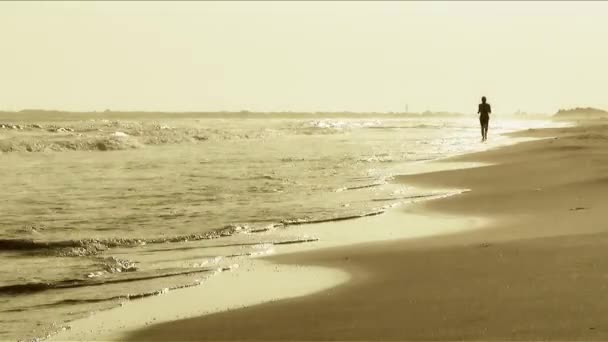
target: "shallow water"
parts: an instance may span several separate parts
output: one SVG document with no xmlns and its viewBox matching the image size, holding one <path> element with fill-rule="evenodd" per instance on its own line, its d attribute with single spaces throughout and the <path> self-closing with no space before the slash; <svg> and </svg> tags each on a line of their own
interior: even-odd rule
<svg viewBox="0 0 608 342">
<path fill-rule="evenodd" d="M 169 289 L 193 285 L 220 270 L 232 267 L 241 259 L 272 252 L 274 244 L 312 242 L 313 236 L 273 237 L 272 230 L 288 231 L 291 225 L 348 218 L 378 213 L 393 205 L 437 193 L 389 185 L 392 176 L 415 168 L 418 163 L 460 153 L 479 150 L 505 143 L 508 139 L 497 134 L 527 127 L 546 127 L 549 122 L 496 120 L 492 124 L 489 143 L 480 145 L 477 121 L 459 118 L 407 119 L 366 118 L 300 119 L 279 118 L 267 119 L 158 118 L 146 119 L 126 115 L 112 120 L 82 118 L 59 121 L 14 121 L 0 130 L 0 186 L 4 189 L 1 203 L 3 223 L 0 235 L 0 312 L 0 340 L 43 336 L 90 312 L 117 305 L 128 298 L 138 298 Z"/>
</svg>

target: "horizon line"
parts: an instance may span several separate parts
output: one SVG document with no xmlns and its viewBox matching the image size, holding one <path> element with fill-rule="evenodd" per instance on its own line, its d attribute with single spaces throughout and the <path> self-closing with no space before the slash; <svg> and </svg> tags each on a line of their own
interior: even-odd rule
<svg viewBox="0 0 608 342">
<path fill-rule="evenodd" d="M 123 113 L 176 114 L 288 114 L 286 113 L 295 114 L 393 114 L 410 115 L 439 114 L 464 115 L 468 115 L 467 113 L 456 111 L 441 110 L 409 111 L 363 111 L 341 110 L 313 111 L 298 110 L 268 111 L 242 110 L 205 110 L 199 111 L 195 110 L 181 111 L 153 110 L 124 110 L 120 109 L 90 110 L 74 110 L 52 109 L 30 108 L 26 108 L 18 110 L 10 110 L 0 109 L 0 113 L 16 113 L 14 114 L 33 112 L 47 112 L 81 114 Z M 553 115 L 560 111 L 566 110 L 587 109 L 600 109 L 592 107 L 576 107 L 569 109 L 559 109 L 555 113 L 541 112 L 537 112 L 515 111 L 511 113 L 501 113 L 508 115 Z"/>
</svg>

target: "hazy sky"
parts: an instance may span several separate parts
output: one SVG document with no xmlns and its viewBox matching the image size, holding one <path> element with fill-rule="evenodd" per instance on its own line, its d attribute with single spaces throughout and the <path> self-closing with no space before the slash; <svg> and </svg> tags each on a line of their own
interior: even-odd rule
<svg viewBox="0 0 608 342">
<path fill-rule="evenodd" d="M 608 2 L 542 2 L 237 2 L 102 2 L 0 3 L 0 109 L 42 108 L 76 110 L 101 110 L 105 109 L 187 111 L 235 110 L 276 111 L 403 111 L 408 103 L 410 111 L 439 110 L 475 112 L 480 95 L 486 95 L 496 112 L 553 112 L 562 107 L 587 106 L 608 107 Z"/>
</svg>

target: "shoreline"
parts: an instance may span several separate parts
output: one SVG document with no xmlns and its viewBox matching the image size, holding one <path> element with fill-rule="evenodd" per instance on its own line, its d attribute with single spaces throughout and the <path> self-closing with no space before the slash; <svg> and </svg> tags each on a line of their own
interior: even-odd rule
<svg viewBox="0 0 608 342">
<path fill-rule="evenodd" d="M 460 232 L 487 226 L 487 220 L 478 217 L 468 218 L 457 215 L 433 214 L 429 216 L 424 203 L 437 201 L 436 199 L 417 203 L 409 203 L 403 208 L 392 208 L 382 215 L 354 220 L 307 225 L 300 233 L 320 237 L 320 241 L 310 245 L 306 244 L 280 249 L 276 254 L 254 261 L 256 270 L 262 264 L 269 262 L 276 268 L 287 286 L 295 279 L 299 279 L 303 272 L 315 277 L 316 284 L 309 284 L 307 292 L 302 289 L 289 289 L 272 293 L 252 294 L 239 305 L 228 300 L 223 300 L 223 304 L 212 301 L 210 305 L 215 309 L 201 308 L 199 304 L 192 305 L 192 298 L 204 298 L 209 288 L 213 289 L 219 283 L 227 284 L 234 283 L 226 291 L 233 293 L 239 290 L 239 285 L 232 278 L 239 277 L 266 284 L 270 281 L 249 272 L 236 271 L 227 276 L 221 275 L 205 281 L 202 285 L 139 301 L 127 303 L 124 307 L 95 313 L 91 317 L 73 322 L 72 329 L 51 336 L 50 340 L 88 340 L 92 338 L 106 340 L 126 339 L 135 331 L 147 328 L 149 324 L 167 323 L 179 319 L 223 312 L 246 306 L 299 298 L 306 298 L 357 282 L 360 270 L 351 270 L 340 264 L 321 262 L 319 267 L 315 262 L 299 261 L 298 255 L 319 253 L 325 250 L 340 248 L 366 248 L 361 246 L 377 243 L 390 244 L 392 240 L 425 240 L 425 237 L 441 235 L 456 235 Z M 413 175 L 458 170 L 487 166 L 477 161 L 466 160 L 454 162 L 464 155 L 460 155 L 425 164 L 427 170 L 417 172 Z M 154 310 L 176 301 L 182 303 L 180 309 L 171 312 Z M 371 234 L 367 227 L 380 226 L 385 228 Z M 409 226 L 399 231 L 398 221 L 407 221 Z M 291 227 L 289 232 L 292 236 L 299 227 Z M 422 228 L 417 231 L 412 229 L 411 225 Z M 141 315 L 153 311 L 152 315 Z M 260 275 L 265 274 L 262 266 Z M 431 185 L 432 189 L 437 189 L 436 185 Z M 521 142 L 515 141 L 510 146 Z M 431 226 L 435 231 L 428 231 Z M 457 187 L 441 187 L 454 189 Z M 177 305 L 171 304 L 175 310 Z M 332 228 L 326 229 L 327 224 Z"/>
<path fill-rule="evenodd" d="M 239 264 L 232 270 L 221 272 L 203 281 L 200 285 L 176 290 L 160 295 L 126 302 L 120 307 L 93 313 L 88 317 L 71 322 L 69 328 L 47 337 L 49 341 L 123 340 L 133 332 L 154 324 L 221 312 L 293 298 L 300 298 L 343 286 L 354 280 L 352 274 L 361 274 L 330 265 L 305 264 L 297 262 L 284 262 L 283 258 L 290 259 L 304 253 L 315 253 L 319 251 L 337 248 L 354 248 L 371 243 L 386 243 L 393 240 L 415 240 L 445 234 L 453 234 L 469 229 L 476 229 L 484 224 L 484 220 L 477 218 L 464 218 L 447 215 L 439 215 L 432 217 L 400 207 L 388 209 L 384 214 L 343 221 L 334 221 L 291 227 L 283 234 L 319 238 L 315 243 L 277 246 L 273 254 L 251 258 L 246 264 Z M 400 230 L 394 228 L 402 226 L 405 220 L 409 225 Z M 381 227 L 370 233 L 369 226 Z M 455 192 L 446 196 L 455 196 L 461 192 Z"/>
</svg>

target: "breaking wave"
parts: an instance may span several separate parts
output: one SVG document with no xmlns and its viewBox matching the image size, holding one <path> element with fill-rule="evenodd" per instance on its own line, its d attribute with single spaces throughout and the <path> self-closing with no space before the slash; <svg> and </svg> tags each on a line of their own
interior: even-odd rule
<svg viewBox="0 0 608 342">
<path fill-rule="evenodd" d="M 29 138 L 21 139 L 17 138 L 0 140 L 0 152 L 48 152 L 71 151 L 105 151 L 118 150 L 135 149 L 144 145 L 136 139 L 127 137 L 113 136 L 107 137 L 90 137 L 70 139 L 35 139 Z"/>
<path fill-rule="evenodd" d="M 6 123 L 0 124 L 0 130 L 9 134 L 0 141 L 0 152 L 51 152 L 74 151 L 108 151 L 136 149 L 149 145 L 159 145 L 189 143 L 203 143 L 209 141 L 240 140 L 262 140 L 271 138 L 281 135 L 302 135 L 335 133 L 333 128 L 340 128 L 373 125 L 373 123 L 320 122 L 316 124 L 297 125 L 281 129 L 255 128 L 225 129 L 220 126 L 214 127 L 203 127 L 200 122 L 194 122 L 188 126 L 175 127 L 157 122 L 118 120 L 88 120 L 72 122 L 68 125 L 46 124 L 18 124 Z M 318 130 L 318 128 L 327 128 L 331 131 Z"/>
<path fill-rule="evenodd" d="M 308 126 L 312 127 L 326 129 L 333 129 L 342 130 L 346 129 L 357 128 L 378 127 L 382 125 L 382 120 L 365 120 L 361 121 L 357 120 L 333 120 L 327 119 L 325 120 L 316 120 L 308 122 Z"/>
<path fill-rule="evenodd" d="M 111 284 L 131 282 L 183 275 L 215 271 L 218 269 L 216 268 L 201 268 L 203 269 L 198 269 L 175 272 L 171 272 L 150 274 L 138 275 L 134 276 L 101 280 L 97 279 L 90 280 L 86 279 L 69 279 L 51 282 L 35 282 L 0 286 L 0 295 L 15 295 L 26 294 L 57 289 L 62 289 L 75 288 L 87 286 L 98 286 Z"/>
<path fill-rule="evenodd" d="M 375 210 L 375 211 L 359 214 L 317 219 L 313 218 L 284 219 L 279 223 L 270 224 L 263 227 L 253 227 L 246 225 L 239 225 L 231 224 L 224 227 L 206 232 L 168 237 L 148 238 L 126 238 L 90 239 L 51 241 L 41 241 L 33 239 L 0 239 L 0 251 L 17 251 L 34 254 L 39 253 L 56 256 L 67 257 L 75 257 L 94 256 L 111 248 L 132 248 L 152 244 L 176 243 L 192 241 L 207 240 L 230 236 L 240 233 L 254 234 L 288 226 L 348 220 L 381 214 L 385 210 Z M 111 261 L 115 266 L 107 266 L 113 270 L 127 271 L 134 270 L 134 266 L 117 259 L 110 258 L 106 261 Z M 284 244 L 316 241 L 316 239 L 304 239 L 306 240 L 274 241 L 271 244 Z"/>
<path fill-rule="evenodd" d="M 229 225 L 222 228 L 207 232 L 169 237 L 154 238 L 150 239 L 126 238 L 98 239 L 64 240 L 66 241 L 38 241 L 31 239 L 0 239 L 0 251 L 23 251 L 52 253 L 57 256 L 89 256 L 97 254 L 110 248 L 123 247 L 135 247 L 148 244 L 156 244 L 193 241 L 207 239 L 212 239 L 225 236 L 229 236 L 241 231 L 247 230 L 248 226 L 233 225 Z"/>
</svg>

